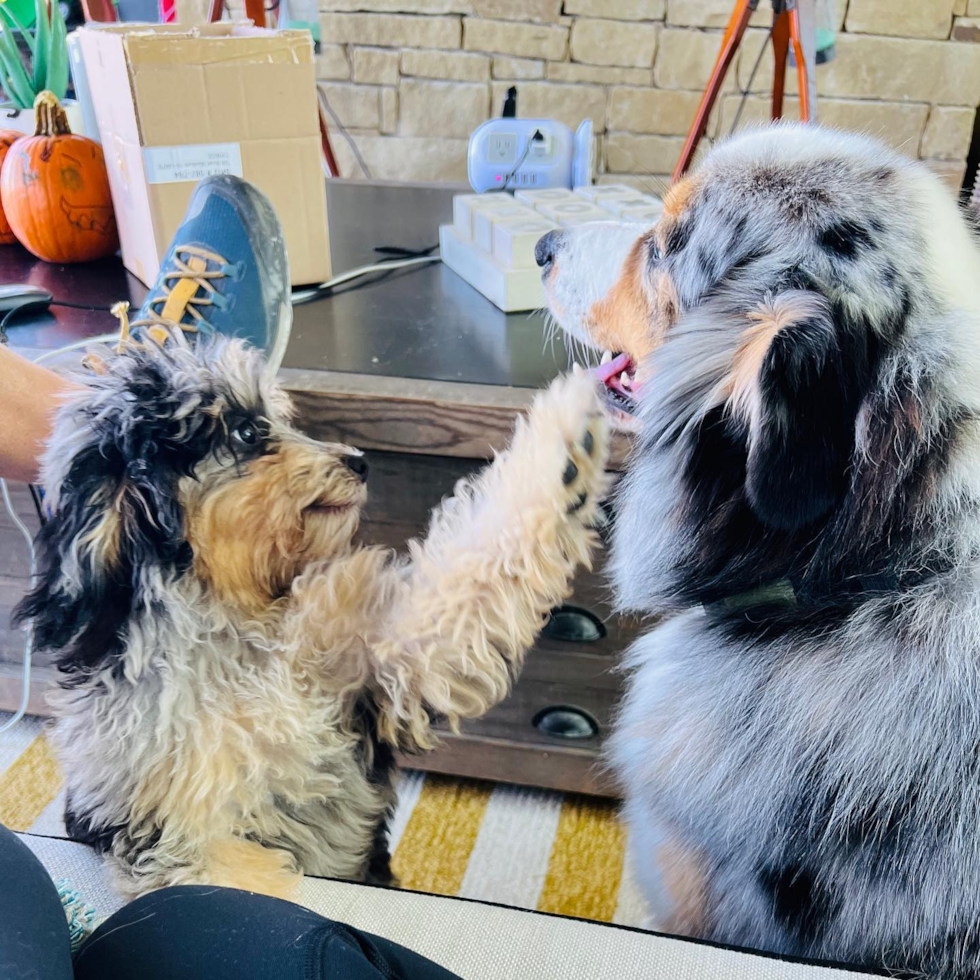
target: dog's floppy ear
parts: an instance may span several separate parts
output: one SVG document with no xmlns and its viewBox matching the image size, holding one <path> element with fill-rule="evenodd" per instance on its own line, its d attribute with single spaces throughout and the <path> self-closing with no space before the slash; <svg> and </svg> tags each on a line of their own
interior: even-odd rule
<svg viewBox="0 0 980 980">
<path fill-rule="evenodd" d="M 734 414 L 746 423 L 748 431 L 746 491 L 749 504 L 761 523 L 781 531 L 803 528 L 825 515 L 844 494 L 854 440 L 857 411 L 870 383 L 872 333 L 867 326 L 842 323 L 825 298 L 816 292 L 790 289 L 763 302 L 748 313 L 749 322 L 734 358 L 730 403 Z"/>
<path fill-rule="evenodd" d="M 133 406 L 132 400 L 124 397 L 122 412 L 94 402 L 64 409 L 47 454 L 68 453 L 58 486 L 52 488 L 53 509 L 37 538 L 38 568 L 35 583 L 15 611 L 17 621 L 32 620 L 37 648 L 60 650 L 59 666 L 70 671 L 93 669 L 119 649 L 119 635 L 136 605 L 149 599 L 143 593 L 150 574 L 182 569 L 189 559 L 189 548 L 184 540 L 182 512 L 176 498 L 178 473 L 160 451 L 154 432 L 152 403 L 136 423 L 126 409 Z"/>
</svg>

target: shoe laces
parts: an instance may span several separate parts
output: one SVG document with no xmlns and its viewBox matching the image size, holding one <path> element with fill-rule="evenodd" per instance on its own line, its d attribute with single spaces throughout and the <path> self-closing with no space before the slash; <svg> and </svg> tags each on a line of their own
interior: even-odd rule
<svg viewBox="0 0 980 980">
<path fill-rule="evenodd" d="M 129 318 L 130 303 L 124 300 L 116 303 L 110 308 L 110 312 L 119 322 L 119 335 L 114 349 L 116 354 L 123 354 L 129 346 L 140 346 L 140 342 L 132 334 L 132 327 L 138 323 L 145 327 L 146 336 L 154 343 L 161 347 L 169 340 L 181 340 L 187 344 L 183 331 L 187 330 L 187 325 L 166 320 L 156 315 L 152 321 L 148 319 L 131 322 Z M 93 351 L 88 351 L 81 359 L 81 366 L 99 375 L 105 374 L 107 369 L 103 358 Z"/>
<path fill-rule="evenodd" d="M 175 247 L 172 259 L 174 267 L 161 278 L 160 293 L 146 303 L 148 314 L 130 324 L 133 329 L 158 327 L 169 328 L 175 324 L 188 333 L 211 332 L 211 326 L 201 309 L 212 305 L 220 309 L 227 308 L 228 301 L 211 281 L 238 275 L 238 264 L 231 264 L 221 255 L 197 246 L 187 245 Z M 192 319 L 189 323 L 185 318 L 188 313 Z"/>
</svg>

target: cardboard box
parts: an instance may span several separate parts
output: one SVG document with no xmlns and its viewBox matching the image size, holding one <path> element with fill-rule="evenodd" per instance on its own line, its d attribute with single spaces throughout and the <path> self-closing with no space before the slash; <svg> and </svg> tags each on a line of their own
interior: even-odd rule
<svg viewBox="0 0 980 980">
<path fill-rule="evenodd" d="M 155 280 L 162 259 L 184 215 L 193 187 L 201 177 L 216 173 L 234 173 L 257 185 L 271 200 L 282 222 L 293 284 L 320 282 L 330 278 L 331 270 L 312 40 L 309 32 L 257 29 L 248 24 L 217 23 L 189 29 L 180 25 L 88 25 L 78 31 L 103 146 L 125 266 L 147 285 Z"/>
</svg>

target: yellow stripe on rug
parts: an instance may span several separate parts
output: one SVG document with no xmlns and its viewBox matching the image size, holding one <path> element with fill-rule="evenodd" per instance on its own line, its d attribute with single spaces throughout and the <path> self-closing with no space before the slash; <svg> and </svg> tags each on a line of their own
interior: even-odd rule
<svg viewBox="0 0 980 980">
<path fill-rule="evenodd" d="M 568 795 L 564 800 L 549 861 L 548 873 L 537 906 L 538 910 L 608 922 L 612 920 L 616 910 L 625 854 L 625 831 L 617 816 L 615 805 L 609 802 Z"/>
<path fill-rule="evenodd" d="M 462 883 L 466 870 L 493 787 L 489 784 L 468 780 L 459 780 L 429 774 L 392 858 L 392 869 L 402 888 L 447 895 L 456 895 Z"/>
<path fill-rule="evenodd" d="M 62 784 L 62 776 L 45 735 L 40 732 L 21 754 L 0 776 L 0 823 L 14 831 L 26 832 L 59 792 Z"/>
</svg>

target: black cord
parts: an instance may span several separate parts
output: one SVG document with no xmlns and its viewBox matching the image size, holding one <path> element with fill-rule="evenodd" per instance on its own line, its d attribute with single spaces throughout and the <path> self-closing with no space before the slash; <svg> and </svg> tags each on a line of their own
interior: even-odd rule
<svg viewBox="0 0 980 980">
<path fill-rule="evenodd" d="M 734 135 L 751 91 L 754 80 L 759 69 L 766 50 L 770 43 L 774 32 L 774 25 L 769 31 L 766 39 L 761 47 L 755 63 L 751 72 L 741 99 L 728 135 Z"/>
<path fill-rule="evenodd" d="M 111 315 L 110 307 L 104 306 L 98 306 L 87 304 L 78 304 L 69 302 L 36 300 L 26 302 L 7 311 L 0 320 L 0 344 L 6 345 L 10 342 L 7 333 L 7 328 L 15 317 L 22 313 L 37 313 L 46 311 L 48 307 L 60 307 L 105 313 Z"/>
<path fill-rule="evenodd" d="M 308 303 L 317 301 L 325 298 L 347 294 L 385 282 L 391 277 L 399 273 L 410 273 L 423 267 L 421 265 L 397 266 L 389 269 L 380 268 L 354 279 L 333 286 L 319 287 L 303 302 Z M 386 261 L 394 261 L 398 256 L 391 256 L 390 258 L 381 260 L 379 265 Z"/>
<path fill-rule="evenodd" d="M 520 158 L 512 169 L 503 180 L 500 187 L 493 188 L 487 193 L 497 193 L 506 192 L 508 184 L 518 171 L 526 158 L 530 150 L 533 143 L 543 141 L 544 137 L 540 130 L 536 129 Z"/>
<path fill-rule="evenodd" d="M 427 257 L 437 250 L 441 246 L 437 243 L 424 249 L 412 249 L 395 246 L 377 246 L 372 251 L 386 257 L 378 260 L 382 262 L 410 258 L 417 258 Z"/>
<path fill-rule="evenodd" d="M 320 104 L 331 117 L 341 134 L 347 142 L 365 178 L 371 180 L 373 176 L 353 138 L 347 130 L 329 103 L 321 86 L 317 84 L 317 94 Z"/>
<path fill-rule="evenodd" d="M 43 491 L 37 486 L 33 484 L 28 484 L 28 488 L 40 523 L 42 526 L 46 523 L 47 519 L 44 513 L 43 506 Z"/>
</svg>

